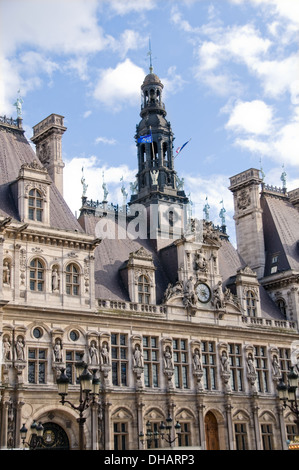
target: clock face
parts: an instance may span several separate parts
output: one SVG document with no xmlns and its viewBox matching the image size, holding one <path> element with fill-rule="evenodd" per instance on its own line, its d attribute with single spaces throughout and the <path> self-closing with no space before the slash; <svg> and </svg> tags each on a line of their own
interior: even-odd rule
<svg viewBox="0 0 299 470">
<path fill-rule="evenodd" d="M 209 288 L 206 284 L 202 283 L 201 283 L 196 287 L 196 291 L 199 301 L 203 303 L 207 303 L 210 299 L 211 297 L 211 293 Z"/>
</svg>

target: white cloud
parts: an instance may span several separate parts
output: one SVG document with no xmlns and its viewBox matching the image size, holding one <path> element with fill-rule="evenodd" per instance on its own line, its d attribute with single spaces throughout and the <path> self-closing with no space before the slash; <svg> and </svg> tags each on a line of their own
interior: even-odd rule
<svg viewBox="0 0 299 470">
<path fill-rule="evenodd" d="M 265 156 L 274 161 L 287 164 L 294 167 L 299 167 L 298 151 L 299 145 L 299 107 L 295 112 L 292 118 L 285 124 L 280 127 L 277 127 L 276 132 L 274 132 L 267 137 L 261 140 L 258 135 L 245 136 L 241 138 L 238 137 L 235 141 L 235 145 L 256 154 Z"/>
<path fill-rule="evenodd" d="M 130 59 L 126 59 L 125 61 L 120 63 L 114 68 L 109 68 L 100 72 L 100 77 L 97 83 L 93 94 L 94 98 L 108 107 L 113 111 L 118 111 L 125 105 L 137 105 L 140 101 L 140 85 L 143 81 L 145 74 L 142 68 L 135 65 Z"/>
<path fill-rule="evenodd" d="M 255 100 L 250 102 L 246 102 L 238 101 L 233 110 L 226 125 L 227 129 L 237 132 L 242 132 L 259 135 L 263 134 L 265 135 L 270 134 L 273 128 L 273 109 L 261 100 Z"/>
<path fill-rule="evenodd" d="M 138 12 L 144 12 L 152 9 L 156 7 L 156 0 L 141 0 L 143 1 L 137 0 L 100 0 L 104 3 L 108 3 L 110 8 L 117 14 L 124 15 L 129 13 L 133 11 Z"/>
<path fill-rule="evenodd" d="M 97 137 L 95 140 L 95 142 L 96 144 L 101 143 L 110 145 L 114 145 L 118 142 L 113 138 L 109 138 L 111 139 L 104 137 Z"/>
<path fill-rule="evenodd" d="M 97 6 L 97 0 L 53 0 L 49 1 L 31 0 L 1 0 L 0 25 L 1 43 L 3 51 L 8 54 L 12 53 L 18 46 L 30 45 L 45 51 L 54 51 L 60 54 L 70 53 L 91 52 L 102 50 L 109 43 L 109 39 L 104 36 L 101 28 L 98 26 L 96 14 Z"/>
<path fill-rule="evenodd" d="M 64 177 L 64 197 L 66 201 L 73 213 L 78 212 L 82 204 L 81 197 L 82 193 L 78 192 L 78 187 L 82 186 L 80 183 L 82 176 L 82 168 L 84 168 L 84 174 L 85 182 L 88 186 L 86 195 L 89 200 L 98 201 L 103 201 L 103 191 L 102 187 L 103 181 L 103 172 L 105 181 L 109 193 L 108 198 L 108 202 L 117 203 L 122 204 L 122 197 L 121 188 L 122 182 L 120 181 L 121 177 L 129 195 L 129 183 L 135 181 L 136 169 L 132 170 L 125 164 L 117 167 L 109 167 L 105 165 L 101 166 L 95 155 L 89 158 L 74 158 L 65 162 Z"/>
</svg>

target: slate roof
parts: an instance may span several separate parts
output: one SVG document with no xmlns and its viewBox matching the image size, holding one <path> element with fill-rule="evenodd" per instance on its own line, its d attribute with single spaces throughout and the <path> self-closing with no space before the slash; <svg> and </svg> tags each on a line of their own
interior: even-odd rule
<svg viewBox="0 0 299 470">
<path fill-rule="evenodd" d="M 120 301 L 129 301 L 128 292 L 121 279 L 120 269 L 129 258 L 130 253 L 138 250 L 142 246 L 153 255 L 153 262 L 156 269 L 156 295 L 157 303 L 161 303 L 165 291 L 167 286 L 170 281 L 161 261 L 159 254 L 155 250 L 150 241 L 146 239 L 138 239 L 132 240 L 128 238 L 122 239 L 111 239 L 105 238 L 95 250 L 95 294 L 97 298 Z M 87 234 L 96 236 L 95 227 L 101 218 L 94 216 L 82 215 L 79 220 Z"/>
<path fill-rule="evenodd" d="M 15 221 L 20 221 L 20 217 L 10 188 L 10 184 L 15 181 L 18 176 L 22 164 L 26 163 L 30 163 L 38 159 L 33 149 L 24 135 L 24 131 L 13 125 L 4 124 L 0 122 L 0 216 L 11 216 Z M 83 232 L 82 228 L 71 211 L 60 193 L 54 184 L 50 185 L 50 219 L 51 227 L 64 230 Z"/>
<path fill-rule="evenodd" d="M 278 272 L 293 270 L 299 273 L 299 211 L 285 198 L 268 194 L 265 191 L 262 195 L 261 202 L 263 213 L 264 233 L 266 257 L 265 276 L 270 275 L 272 256 L 278 254 Z"/>
</svg>

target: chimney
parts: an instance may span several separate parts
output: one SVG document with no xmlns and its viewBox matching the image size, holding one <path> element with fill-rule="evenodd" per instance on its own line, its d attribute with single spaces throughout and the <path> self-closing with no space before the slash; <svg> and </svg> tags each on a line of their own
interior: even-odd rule
<svg viewBox="0 0 299 470">
<path fill-rule="evenodd" d="M 47 170 L 52 180 L 63 197 L 63 173 L 64 163 L 62 159 L 62 147 L 61 142 L 62 136 L 66 129 L 63 122 L 64 117 L 56 114 L 52 114 L 33 127 L 33 136 L 31 140 L 36 146 L 36 154 L 40 161 Z"/>
</svg>

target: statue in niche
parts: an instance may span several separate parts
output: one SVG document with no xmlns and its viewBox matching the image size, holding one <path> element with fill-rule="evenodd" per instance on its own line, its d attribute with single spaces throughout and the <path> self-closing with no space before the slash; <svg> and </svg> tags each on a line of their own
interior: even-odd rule
<svg viewBox="0 0 299 470">
<path fill-rule="evenodd" d="M 8 261 L 6 259 L 3 264 L 3 284 L 6 285 L 10 285 L 10 266 Z"/>
<path fill-rule="evenodd" d="M 222 351 L 221 360 L 221 366 L 222 372 L 230 372 L 230 367 L 228 358 L 227 353 L 226 351 Z"/>
<path fill-rule="evenodd" d="M 108 347 L 107 343 L 105 341 L 102 345 L 101 354 L 102 364 L 104 364 L 108 365 L 110 362 Z"/>
<path fill-rule="evenodd" d="M 57 362 L 62 362 L 63 358 L 62 357 L 62 344 L 61 339 L 57 338 L 55 342 L 53 348 L 54 361 Z"/>
<path fill-rule="evenodd" d="M 202 250 L 200 250 L 196 253 L 195 264 L 195 268 L 197 271 L 206 272 L 207 272 L 207 262 L 202 252 Z"/>
<path fill-rule="evenodd" d="M 19 361 L 25 362 L 25 342 L 23 337 L 19 336 L 17 339 L 16 346 L 15 344 L 16 358 Z"/>
<path fill-rule="evenodd" d="M 3 359 L 5 361 L 11 361 L 12 359 L 11 348 L 11 344 L 9 339 L 6 335 L 3 339 L 2 349 Z"/>
<path fill-rule="evenodd" d="M 57 267 L 54 267 L 52 271 L 52 291 L 55 292 L 59 291 L 59 284 L 60 278 Z"/>
<path fill-rule="evenodd" d="M 95 341 L 91 341 L 89 349 L 89 354 L 90 364 L 93 365 L 99 365 L 99 357 L 98 350 L 96 346 L 96 342 Z"/>
<path fill-rule="evenodd" d="M 172 352 L 170 346 L 167 345 L 164 352 L 164 365 L 166 369 L 173 369 L 172 356 Z"/>
<path fill-rule="evenodd" d="M 138 344 L 136 344 L 133 356 L 133 361 L 134 367 L 138 367 L 141 368 L 143 367 L 142 354 L 140 349 L 140 345 Z"/>
<path fill-rule="evenodd" d="M 249 353 L 247 359 L 247 369 L 249 373 L 249 374 L 253 375 L 256 374 L 256 371 L 253 360 L 253 357 L 251 353 Z"/>
<path fill-rule="evenodd" d="M 276 355 L 274 355 L 273 358 L 272 363 L 273 373 L 275 377 L 281 377 L 281 368 Z"/>
<path fill-rule="evenodd" d="M 200 352 L 198 348 L 196 348 L 193 355 L 193 362 L 194 370 L 196 371 L 200 371 L 202 370 L 202 366 Z"/>
</svg>

